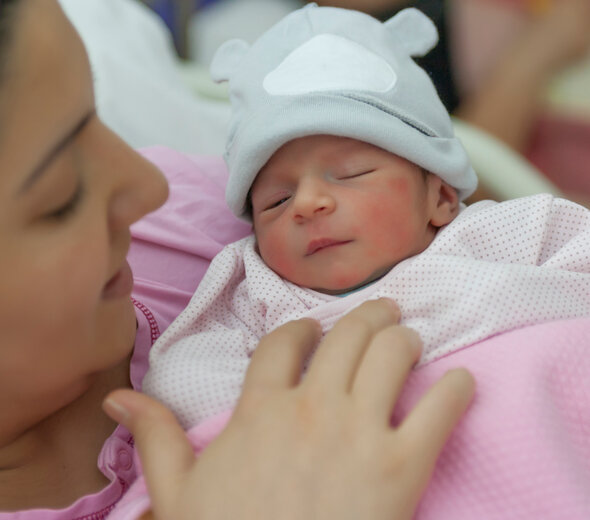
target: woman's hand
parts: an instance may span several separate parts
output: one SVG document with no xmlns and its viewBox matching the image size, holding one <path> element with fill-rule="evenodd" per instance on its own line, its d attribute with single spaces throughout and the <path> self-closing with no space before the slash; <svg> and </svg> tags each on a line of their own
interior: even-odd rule
<svg viewBox="0 0 590 520">
<path fill-rule="evenodd" d="M 256 351 L 247 374 L 241 399 L 226 429 L 196 460 L 182 430 L 169 410 L 146 396 L 126 390 L 116 391 L 107 398 L 106 410 L 134 433 L 149 489 L 155 518 L 180 520 L 184 518 L 262 520 L 355 519 L 410 519 L 429 479 L 441 449 L 472 398 L 475 383 L 469 373 L 462 369 L 450 371 L 430 390 L 397 428 L 390 427 L 390 416 L 409 372 L 420 356 L 421 344 L 416 332 L 398 325 L 399 311 L 390 300 L 366 302 L 340 320 L 321 343 L 304 378 L 300 380 L 301 366 L 317 342 L 320 332 L 315 321 L 303 320 L 286 324 L 264 338 Z"/>
</svg>

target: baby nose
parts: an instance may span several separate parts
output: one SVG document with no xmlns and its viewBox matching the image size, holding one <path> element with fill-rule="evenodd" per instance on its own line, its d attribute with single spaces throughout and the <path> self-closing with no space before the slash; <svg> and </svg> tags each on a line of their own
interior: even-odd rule
<svg viewBox="0 0 590 520">
<path fill-rule="evenodd" d="M 327 188 L 317 185 L 308 185 L 299 190 L 295 197 L 293 208 L 294 208 L 294 216 L 296 220 L 301 221 L 314 218 L 321 215 L 326 215 L 332 213 L 336 206 L 336 200 Z"/>
</svg>

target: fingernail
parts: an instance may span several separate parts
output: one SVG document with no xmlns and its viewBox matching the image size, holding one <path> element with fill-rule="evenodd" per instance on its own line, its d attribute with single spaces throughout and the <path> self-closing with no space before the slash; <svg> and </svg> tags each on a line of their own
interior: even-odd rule
<svg viewBox="0 0 590 520">
<path fill-rule="evenodd" d="M 421 353 L 423 348 L 423 342 L 419 334 L 416 330 L 409 328 L 408 329 L 410 341 L 413 347 Z"/>
<path fill-rule="evenodd" d="M 322 329 L 321 323 L 317 320 L 312 318 L 306 317 L 307 318 L 302 318 L 299 320 L 304 321 L 305 321 L 311 324 L 316 330 L 317 334 L 321 334 L 323 330 Z"/>
<path fill-rule="evenodd" d="M 387 297 L 381 297 L 380 300 L 385 302 L 390 305 L 390 307 L 394 309 L 398 314 L 400 314 L 400 310 L 398 305 L 395 300 L 392 299 Z"/>
<path fill-rule="evenodd" d="M 113 419 L 118 422 L 125 425 L 130 416 L 129 410 L 122 405 L 122 404 L 111 397 L 107 397 L 103 402 L 103 410 Z"/>
</svg>

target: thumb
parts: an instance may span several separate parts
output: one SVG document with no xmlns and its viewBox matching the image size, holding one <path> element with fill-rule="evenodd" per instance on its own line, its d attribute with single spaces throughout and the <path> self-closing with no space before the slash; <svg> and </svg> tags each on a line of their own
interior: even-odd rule
<svg viewBox="0 0 590 520">
<path fill-rule="evenodd" d="M 196 461 L 192 448 L 185 435 L 184 431 L 172 413 L 164 405 L 142 393 L 130 390 L 116 390 L 107 396 L 103 403 L 103 409 L 111 418 L 122 424 L 133 434 L 151 499 L 155 509 L 167 510 L 167 504 L 174 500 L 179 488 L 179 482 Z"/>
</svg>

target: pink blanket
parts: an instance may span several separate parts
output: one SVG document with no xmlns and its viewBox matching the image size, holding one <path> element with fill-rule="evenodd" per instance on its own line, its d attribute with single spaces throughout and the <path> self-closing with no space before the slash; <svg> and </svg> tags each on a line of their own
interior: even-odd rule
<svg viewBox="0 0 590 520">
<path fill-rule="evenodd" d="M 415 517 L 419 520 L 503 520 L 511 519 L 584 520 L 590 519 L 590 356 L 585 355 L 590 345 L 590 317 L 540 324 L 497 335 L 422 366 L 413 372 L 394 414 L 393 422 L 397 424 L 431 384 L 450 368 L 461 366 L 469 368 L 477 380 L 477 392 L 474 402 L 442 453 L 432 479 Z M 133 518 L 148 506 L 141 478 L 114 513 L 113 518 Z M 228 413 L 194 427 L 189 433 L 198 453 L 223 427 Z"/>
<path fill-rule="evenodd" d="M 585 354 L 590 344 L 590 318 L 552 322 L 519 329 L 493 337 L 422 367 L 413 374 L 394 417 L 399 418 L 412 406 L 428 386 L 450 368 L 458 366 L 468 367 L 478 381 L 475 401 L 443 452 L 416 518 L 422 520 L 563 519 L 590 519 L 590 357 Z"/>
</svg>

